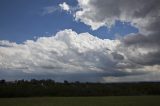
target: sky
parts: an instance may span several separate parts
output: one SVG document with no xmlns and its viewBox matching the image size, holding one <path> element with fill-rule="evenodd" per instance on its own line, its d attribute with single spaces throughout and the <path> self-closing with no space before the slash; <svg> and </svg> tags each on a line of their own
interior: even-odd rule
<svg viewBox="0 0 160 106">
<path fill-rule="evenodd" d="M 148 1 L 144 0 L 132 0 L 134 1 L 126 0 L 0 0 L 0 79 L 12 80 L 21 79 L 30 79 L 34 78 L 39 79 L 46 79 L 50 78 L 59 81 L 67 80 L 70 81 L 79 81 L 102 82 L 119 82 L 142 81 L 160 81 L 160 51 L 159 47 L 160 35 L 160 2 L 157 0 L 152 0 Z"/>
</svg>

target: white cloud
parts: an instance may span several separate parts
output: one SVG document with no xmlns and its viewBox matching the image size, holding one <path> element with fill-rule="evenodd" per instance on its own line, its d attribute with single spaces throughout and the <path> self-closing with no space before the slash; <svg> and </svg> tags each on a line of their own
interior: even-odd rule
<svg viewBox="0 0 160 106">
<path fill-rule="evenodd" d="M 32 71 L 36 71 L 38 67 L 38 69 L 43 69 L 47 70 L 53 69 L 50 71 L 54 73 L 57 71 L 55 70 L 60 70 L 58 73 L 62 71 L 70 73 L 74 72 L 87 71 L 102 71 L 102 70 L 99 65 L 102 65 L 103 68 L 106 68 L 101 64 L 98 63 L 102 61 L 107 62 L 111 62 L 112 60 L 110 53 L 111 50 L 115 51 L 114 50 L 119 43 L 119 41 L 113 40 L 102 40 L 91 35 L 87 33 L 78 34 L 75 32 L 71 30 L 65 30 L 57 33 L 56 36 L 50 37 L 41 37 L 37 39 L 37 41 L 28 40 L 23 44 L 9 43 L 11 42 L 5 41 L 1 41 L 1 46 L 2 44 L 4 45 L 0 47 L 0 68 L 3 69 L 24 69 L 23 71 L 29 72 Z M 106 60 L 103 59 L 106 58 Z M 108 63 L 111 64 L 113 63 Z"/>
<path fill-rule="evenodd" d="M 20 44 L 12 43 L 8 41 L 0 41 L 0 72 L 3 76 L 6 72 L 10 73 L 11 72 L 15 74 L 17 73 L 17 71 L 13 71 L 18 69 L 18 73 L 25 73 L 38 76 L 45 74 L 49 76 L 55 76 L 63 75 L 61 79 L 66 80 L 62 78 L 71 75 L 73 80 L 79 80 L 75 78 L 88 80 L 91 79 L 96 81 L 108 76 L 120 76 L 135 75 L 142 74 L 150 72 L 157 72 L 159 65 L 155 66 L 147 66 L 139 65 L 129 60 L 130 54 L 128 57 L 127 53 L 132 49 L 125 49 L 125 48 L 120 40 L 112 40 L 106 39 L 102 40 L 88 33 L 83 33 L 79 34 L 69 29 L 70 30 L 66 30 L 60 31 L 54 36 L 50 37 L 40 37 L 35 41 L 31 40 L 27 40 L 24 44 Z M 151 70 L 153 68 L 156 70 Z M 134 55 L 137 56 L 139 55 Z"/>
<path fill-rule="evenodd" d="M 70 11 L 70 6 L 65 2 L 61 3 L 63 4 L 59 4 L 60 8 L 66 11 Z"/>
<path fill-rule="evenodd" d="M 74 14 L 78 9 L 79 11 L 79 6 L 70 6 L 65 2 L 58 4 L 58 6 L 52 5 L 54 6 L 48 6 L 43 8 L 42 11 L 42 15 L 53 14 L 54 12 L 63 10 L 70 13 Z"/>
</svg>

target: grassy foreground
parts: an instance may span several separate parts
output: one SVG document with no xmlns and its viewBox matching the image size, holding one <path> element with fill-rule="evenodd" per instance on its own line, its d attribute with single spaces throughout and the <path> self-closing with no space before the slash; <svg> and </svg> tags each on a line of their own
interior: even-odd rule
<svg viewBox="0 0 160 106">
<path fill-rule="evenodd" d="M 0 106 L 160 106 L 160 96 L 110 96 L 108 97 L 44 97 L 26 98 L 0 98 Z"/>
</svg>

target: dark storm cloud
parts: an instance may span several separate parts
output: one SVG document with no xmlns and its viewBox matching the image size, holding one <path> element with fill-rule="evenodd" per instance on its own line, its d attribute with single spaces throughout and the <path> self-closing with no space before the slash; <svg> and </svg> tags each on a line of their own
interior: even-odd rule
<svg viewBox="0 0 160 106">
<path fill-rule="evenodd" d="M 114 24 L 116 20 L 127 22 L 129 22 L 135 27 L 139 29 L 139 33 L 138 33 L 127 35 L 121 40 L 122 45 L 119 48 L 119 52 L 120 51 L 125 54 L 126 58 L 127 58 L 134 63 L 141 65 L 147 66 L 160 64 L 159 57 L 160 59 L 160 48 L 159 50 L 160 42 L 160 1 L 158 0 L 106 0 L 86 0 L 88 1 L 83 0 L 79 0 L 79 4 L 82 9 L 82 10 L 77 11 L 75 15 L 76 19 L 79 20 L 92 27 L 93 30 L 97 29 L 102 26 L 105 26 L 110 27 Z M 122 59 L 124 58 L 120 55 L 115 53 L 112 53 L 113 57 L 118 59 Z"/>
</svg>

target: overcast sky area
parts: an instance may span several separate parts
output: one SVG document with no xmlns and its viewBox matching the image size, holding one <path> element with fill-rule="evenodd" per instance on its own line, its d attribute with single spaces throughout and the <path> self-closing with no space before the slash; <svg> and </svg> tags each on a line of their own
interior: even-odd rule
<svg viewBox="0 0 160 106">
<path fill-rule="evenodd" d="M 160 81 L 160 6 L 160 0 L 0 0 L 0 79 L 12 80 L 23 79 L 46 79 L 50 78 L 56 81 L 61 81 L 65 80 L 72 81 L 107 82 L 121 82 L 144 81 Z"/>
</svg>

